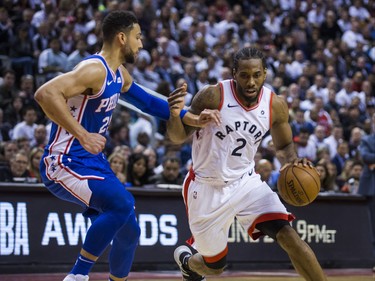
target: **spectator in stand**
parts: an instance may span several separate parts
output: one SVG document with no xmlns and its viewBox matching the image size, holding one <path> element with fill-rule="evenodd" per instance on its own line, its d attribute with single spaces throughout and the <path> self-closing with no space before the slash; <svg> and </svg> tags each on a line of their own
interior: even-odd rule
<svg viewBox="0 0 375 281">
<path fill-rule="evenodd" d="M 310 135 L 309 140 L 310 141 L 314 144 L 317 150 L 322 149 L 328 149 L 328 145 L 324 142 L 324 140 L 326 136 L 326 131 L 324 126 L 320 125 L 319 125 L 315 127 L 314 132 L 314 133 Z"/>
<path fill-rule="evenodd" d="M 2 79 L 2 83 L 0 85 L 0 109 L 1 107 L 4 111 L 5 110 L 12 100 L 17 94 L 18 90 L 16 86 L 16 74 L 14 70 L 10 69 L 7 69 L 3 71 Z"/>
<path fill-rule="evenodd" d="M 349 177 L 350 171 L 354 162 L 354 160 L 349 158 L 344 162 L 344 166 L 342 169 L 341 173 L 337 173 L 337 176 L 336 181 L 339 191 L 341 188 L 345 183 Z M 332 162 L 335 166 L 337 171 L 337 167 L 333 161 Z"/>
<path fill-rule="evenodd" d="M 29 165 L 28 169 L 30 173 L 30 177 L 33 178 L 35 178 L 35 180 L 37 183 L 41 183 L 40 170 L 39 168 L 41 159 L 44 152 L 44 149 L 40 147 L 35 147 L 30 151 L 29 156 Z"/>
<path fill-rule="evenodd" d="M 349 147 L 347 142 L 345 141 L 341 142 L 340 142 L 337 147 L 337 151 L 336 155 L 332 158 L 332 164 L 333 162 L 336 166 L 338 175 L 340 175 L 342 172 L 344 168 L 345 163 L 349 158 Z"/>
<path fill-rule="evenodd" d="M 42 124 L 38 124 L 35 128 L 34 133 L 34 137 L 30 144 L 32 148 L 33 147 L 37 147 L 44 148 L 47 143 L 48 140 L 47 135 L 47 131 L 46 126 Z"/>
<path fill-rule="evenodd" d="M 304 113 L 301 109 L 297 109 L 294 115 L 294 118 L 292 122 L 291 121 L 291 125 L 293 136 L 293 137 L 298 136 L 300 132 L 300 129 L 303 128 L 307 129 L 307 130 L 309 134 L 313 134 L 314 130 L 314 127 L 312 123 L 304 119 Z"/>
<path fill-rule="evenodd" d="M 294 43 L 295 48 L 303 51 L 305 57 L 309 52 L 307 51 L 308 47 L 308 42 L 311 36 L 311 27 L 307 24 L 306 15 L 302 15 L 297 18 L 296 24 L 297 23 L 292 30 L 292 38 L 291 38 Z"/>
<path fill-rule="evenodd" d="M 337 151 L 338 144 L 343 141 L 343 129 L 341 125 L 334 125 L 334 126 L 330 135 L 324 139 L 324 143 L 327 144 L 330 153 L 330 157 L 331 159 L 336 155 Z"/>
<path fill-rule="evenodd" d="M 89 14 L 87 10 L 87 8 L 85 8 L 84 4 L 79 4 L 74 11 L 73 15 L 74 19 L 74 27 L 73 31 L 75 32 L 79 32 L 85 35 L 87 35 L 95 26 L 95 21 L 91 19 L 90 20 Z"/>
<path fill-rule="evenodd" d="M 63 26 L 61 29 L 61 31 L 59 33 L 59 39 L 61 47 L 61 52 L 62 50 L 65 54 L 70 55 L 74 50 L 77 41 L 75 41 L 75 37 L 76 36 L 72 35 L 71 29 L 67 26 Z M 84 41 L 87 49 L 87 44 L 85 40 Z"/>
<path fill-rule="evenodd" d="M 107 138 L 107 141 L 105 145 L 105 152 L 108 156 L 113 153 L 113 149 L 117 146 L 124 145 L 129 145 L 129 129 L 127 125 L 123 123 L 122 124 L 118 123 L 120 124 L 116 124 L 110 125 L 109 130 L 109 134 Z"/>
<path fill-rule="evenodd" d="M 0 143 L 2 143 L 4 141 L 9 141 L 10 139 L 9 132 L 11 129 L 12 128 L 9 122 L 4 121 L 4 112 L 0 107 Z"/>
<path fill-rule="evenodd" d="M 31 23 L 34 14 L 34 10 L 26 7 L 22 11 L 22 18 L 20 22 L 16 27 L 16 28 L 21 25 L 26 25 L 28 29 L 28 33 L 29 37 L 31 40 L 32 42 L 32 39 L 37 33 L 38 32 L 36 27 Z"/>
<path fill-rule="evenodd" d="M 4 119 L 5 121 L 10 123 L 13 128 L 15 126 L 23 120 L 23 100 L 21 97 L 17 96 L 12 99 L 11 103 L 7 106 L 4 112 Z"/>
<path fill-rule="evenodd" d="M 315 97 L 314 104 L 312 109 L 305 112 L 305 119 L 309 121 L 311 120 L 316 122 L 318 126 L 319 125 L 322 125 L 325 129 L 326 136 L 327 135 L 329 135 L 333 124 L 332 118 L 331 118 L 329 113 L 325 110 L 324 109 L 324 103 L 322 98 L 320 97 Z"/>
<path fill-rule="evenodd" d="M 372 91 L 373 89 L 373 87 L 370 81 L 369 80 L 365 80 L 362 84 L 362 89 L 359 95 L 361 98 L 361 102 L 365 102 L 363 103 L 366 105 L 375 105 L 375 96 Z M 366 100 L 362 101 L 362 96 Z"/>
<path fill-rule="evenodd" d="M 129 139 L 130 145 L 133 149 L 138 143 L 137 138 L 140 133 L 146 133 L 150 138 L 151 139 L 152 138 L 153 130 L 153 123 L 152 123 L 150 118 L 142 114 L 137 114 L 138 119 L 134 123 L 129 126 Z"/>
<path fill-rule="evenodd" d="M 310 87 L 311 85 L 311 84 L 308 77 L 305 75 L 303 75 L 299 77 L 297 82 L 298 88 L 299 86 L 300 99 L 305 99 L 306 93 Z"/>
<path fill-rule="evenodd" d="M 352 4 L 349 8 L 349 14 L 352 18 L 356 18 L 363 22 L 369 20 L 371 16 L 369 12 L 364 6 L 364 1 L 360 0 L 354 0 L 350 2 L 352 2 Z"/>
<path fill-rule="evenodd" d="M 29 105 L 33 106 L 37 106 L 37 104 L 34 99 L 35 89 L 35 80 L 33 75 L 26 74 L 21 76 L 20 83 L 20 90 L 18 94 L 23 100 L 23 104 L 27 106 Z"/>
<path fill-rule="evenodd" d="M 299 158 L 306 158 L 313 162 L 314 162 L 316 158 L 316 154 L 317 150 L 315 144 L 311 141 L 309 141 L 310 134 L 306 128 L 301 128 L 298 136 L 294 137 L 294 142 L 297 150 L 297 154 Z"/>
<path fill-rule="evenodd" d="M 328 186 L 329 177 L 329 173 L 327 165 L 326 166 L 325 162 L 321 161 L 316 164 L 315 167 L 319 173 L 321 187 L 320 192 L 324 192 L 329 191 Z"/>
<path fill-rule="evenodd" d="M 182 78 L 184 78 L 187 84 L 187 90 L 189 93 L 196 94 L 194 93 L 198 92 L 197 83 L 196 85 L 197 74 L 195 70 L 195 66 L 194 63 L 190 62 L 189 62 L 185 64 L 184 63 L 183 69 L 184 67 L 184 71 L 182 75 Z"/>
<path fill-rule="evenodd" d="M 200 90 L 204 87 L 210 84 L 209 80 L 208 79 L 208 69 L 205 67 L 197 69 L 197 79 L 196 81 L 197 89 Z"/>
<path fill-rule="evenodd" d="M 319 28 L 322 24 L 326 18 L 325 15 L 325 10 L 322 1 L 316 1 L 315 7 L 312 8 L 307 14 L 307 18 L 309 23 L 312 27 Z"/>
<path fill-rule="evenodd" d="M 266 182 L 269 185 L 272 190 L 276 191 L 277 189 L 277 181 L 279 176 L 279 172 L 274 169 L 272 163 L 267 159 L 260 159 L 255 167 L 255 171 L 260 175 L 262 181 Z"/>
<path fill-rule="evenodd" d="M 336 101 L 340 106 L 345 107 L 349 106 L 351 101 L 351 97 L 354 93 L 352 86 L 352 79 L 348 78 L 347 78 L 343 81 L 343 87 L 336 95 Z"/>
<path fill-rule="evenodd" d="M 161 54 L 159 58 L 159 60 L 158 64 L 155 68 L 154 70 L 159 76 L 161 80 L 164 80 L 168 82 L 170 90 L 171 90 L 179 74 L 174 71 L 172 67 L 171 62 L 168 56 L 166 55 Z"/>
<path fill-rule="evenodd" d="M 66 71 L 70 71 L 71 70 L 80 62 L 86 57 L 90 54 L 87 51 L 87 44 L 85 40 L 81 39 L 76 43 L 76 48 L 68 57 L 67 62 Z"/>
<path fill-rule="evenodd" d="M 331 116 L 332 119 L 332 111 L 335 111 L 335 114 L 339 114 L 338 113 L 340 109 L 340 105 L 336 102 L 336 91 L 333 89 L 329 89 L 328 94 L 328 101 L 324 106 L 324 110 L 326 110 Z"/>
<path fill-rule="evenodd" d="M 269 32 L 272 33 L 273 37 L 274 37 L 280 34 L 281 33 L 281 29 L 282 17 L 278 16 L 277 14 L 277 10 L 271 8 L 267 14 L 265 20 L 263 24 L 265 29 Z"/>
<path fill-rule="evenodd" d="M 339 190 L 337 183 L 337 170 L 335 165 L 330 161 L 326 161 L 326 164 L 328 169 L 329 177 L 328 186 L 328 190 L 331 191 L 338 192 Z"/>
<path fill-rule="evenodd" d="M 128 165 L 128 161 L 129 157 L 132 153 L 132 151 L 130 147 L 126 145 L 119 145 L 115 147 L 114 148 L 112 153 L 119 153 L 124 156 L 126 165 Z"/>
<path fill-rule="evenodd" d="M 342 125 L 344 129 L 344 139 L 348 141 L 349 141 L 351 132 L 354 127 L 358 127 L 362 128 L 363 126 L 361 119 L 360 110 L 358 106 L 352 105 L 346 109 L 342 109 L 340 115 L 340 120 Z"/>
<path fill-rule="evenodd" d="M 294 61 L 293 59 L 292 63 L 288 64 L 286 69 L 289 76 L 295 81 L 299 78 L 298 77 L 302 75 L 304 67 L 306 62 L 304 52 L 301 50 L 296 50 L 294 53 Z"/>
<path fill-rule="evenodd" d="M 0 167 L 5 167 L 3 166 L 9 167 L 10 160 L 19 150 L 16 142 L 14 141 L 8 141 L 0 143 Z"/>
<path fill-rule="evenodd" d="M 151 175 L 152 177 L 152 172 L 153 171 L 148 168 L 148 160 L 147 156 L 142 153 L 135 153 L 131 154 L 128 161 L 127 174 L 127 184 L 131 186 L 140 187 L 151 183 L 150 180 Z"/>
<path fill-rule="evenodd" d="M 0 9 L 0 58 L 1 66 L 5 68 L 10 68 L 11 66 L 11 62 L 9 58 L 9 53 L 12 47 L 11 43 L 14 37 L 13 30 L 13 28 L 14 24 L 9 15 L 8 11 L 5 7 L 1 6 Z"/>
<path fill-rule="evenodd" d="M 305 100 L 301 101 L 300 104 L 300 108 L 305 112 L 311 110 L 313 107 L 315 99 L 315 93 L 311 90 L 308 89 L 306 92 L 305 96 Z"/>
<path fill-rule="evenodd" d="M 348 76 L 353 78 L 353 88 L 355 91 L 360 92 L 361 90 L 362 84 L 365 79 L 367 79 L 371 71 L 370 65 L 369 67 L 368 64 L 367 64 L 369 60 L 367 56 L 363 53 L 356 55 L 356 60 L 352 67 L 348 72 Z M 361 51 L 363 50 L 364 46 L 361 46 Z"/>
<path fill-rule="evenodd" d="M 21 137 L 17 139 L 16 140 L 16 141 L 19 151 L 21 151 L 25 153 L 27 156 L 30 152 L 31 148 L 29 139 L 25 137 Z"/>
<path fill-rule="evenodd" d="M 362 173 L 363 168 L 363 164 L 361 162 L 355 161 L 353 164 L 351 169 L 347 180 L 341 188 L 341 192 L 353 194 L 357 194 L 358 192 L 360 180 L 360 177 Z"/>
<path fill-rule="evenodd" d="M 319 33 L 321 38 L 326 42 L 331 39 L 335 41 L 336 42 L 340 39 L 342 35 L 342 31 L 338 25 L 335 12 L 331 10 L 326 11 L 326 15 L 325 19 L 322 23 L 319 28 Z"/>
<path fill-rule="evenodd" d="M 156 91 L 161 80 L 159 74 L 148 68 L 151 62 L 151 57 L 147 51 L 145 50 L 141 50 L 137 58 L 135 66 L 133 70 L 133 78 L 137 83 L 150 89 Z"/>
<path fill-rule="evenodd" d="M 16 153 L 10 158 L 9 165 L 9 167 L 4 167 L 0 168 L 0 182 L 27 182 L 30 177 L 30 173 L 28 169 L 28 159 L 27 155 L 23 152 L 20 151 Z"/>
<path fill-rule="evenodd" d="M 35 27 L 39 28 L 39 26 L 43 24 L 48 19 L 48 15 L 54 12 L 55 5 L 56 3 L 55 1 L 47 0 L 42 0 L 41 2 L 40 0 L 41 5 L 38 7 L 37 12 L 33 15 L 32 22 L 31 22 Z"/>
<path fill-rule="evenodd" d="M 362 128 L 356 127 L 354 127 L 351 131 L 350 136 L 349 143 L 348 141 L 349 149 L 349 157 L 356 160 L 360 160 L 359 150 L 359 146 L 361 142 L 362 138 L 365 134 L 365 133 Z"/>
<path fill-rule="evenodd" d="M 326 163 L 331 161 L 331 159 L 328 148 L 324 147 L 321 148 L 317 150 L 317 155 L 315 163 L 320 163 L 318 162 L 324 161 Z"/>
<path fill-rule="evenodd" d="M 148 133 L 144 132 L 140 132 L 137 137 L 137 145 L 135 146 L 134 151 L 135 153 L 138 149 L 138 152 L 142 152 L 143 153 L 145 149 L 151 146 L 151 143 L 150 136 Z"/>
<path fill-rule="evenodd" d="M 142 153 L 147 156 L 148 160 L 148 168 L 153 171 L 154 174 L 157 174 L 161 172 L 162 170 L 162 165 L 160 168 L 158 165 L 158 159 L 156 151 L 153 147 L 147 147 Z"/>
<path fill-rule="evenodd" d="M 182 186 L 184 179 L 184 175 L 182 175 L 180 171 L 181 169 L 181 163 L 179 158 L 175 156 L 176 157 L 165 157 L 162 163 L 163 168 L 162 172 L 151 177 L 150 178 L 150 182 L 156 184 L 154 185 L 163 184 L 176 185 L 180 185 Z"/>
<path fill-rule="evenodd" d="M 355 18 L 351 18 L 351 28 L 343 33 L 342 37 L 341 38 L 342 42 L 346 44 L 349 49 L 352 50 L 356 48 L 358 43 L 362 43 L 366 41 L 365 40 L 363 36 L 364 35 L 360 33 L 360 22 Z"/>
<path fill-rule="evenodd" d="M 314 78 L 314 83 L 309 89 L 313 91 L 315 95 L 316 98 L 322 98 L 322 99 L 325 105 L 328 101 L 328 90 L 325 86 L 325 81 L 323 75 L 319 74 L 316 74 Z"/>
<path fill-rule="evenodd" d="M 19 77 L 25 74 L 32 75 L 34 74 L 35 64 L 34 52 L 33 45 L 28 33 L 28 27 L 26 24 L 18 26 L 16 35 L 12 42 L 12 47 L 10 51 L 10 55 L 12 62 L 12 68 L 17 71 Z"/>
<path fill-rule="evenodd" d="M 126 182 L 126 174 L 127 166 L 126 164 L 127 162 L 124 155 L 118 152 L 114 152 L 108 157 L 108 161 L 112 170 L 120 181 L 121 182 L 125 184 Z"/>
<path fill-rule="evenodd" d="M 16 140 L 22 137 L 28 138 L 27 139 L 31 142 L 35 141 L 34 140 L 34 132 L 37 126 L 36 122 L 37 116 L 35 108 L 31 107 L 27 107 L 23 109 L 23 121 L 17 124 L 14 128 L 12 133 L 11 134 L 11 139 Z"/>
<path fill-rule="evenodd" d="M 42 51 L 48 48 L 51 37 L 49 33 L 50 32 L 48 23 L 46 22 L 42 22 L 38 27 L 38 31 L 34 37 L 32 38 L 34 53 L 34 57 L 37 58 L 39 57 Z"/>
<path fill-rule="evenodd" d="M 67 55 L 60 50 L 60 43 L 59 39 L 55 37 L 56 38 L 52 38 L 49 45 L 51 47 L 42 51 L 39 57 L 38 61 L 38 65 L 39 73 L 45 76 L 45 80 L 47 81 L 53 78 L 66 71 L 66 67 L 67 65 L 68 59 Z"/>
</svg>

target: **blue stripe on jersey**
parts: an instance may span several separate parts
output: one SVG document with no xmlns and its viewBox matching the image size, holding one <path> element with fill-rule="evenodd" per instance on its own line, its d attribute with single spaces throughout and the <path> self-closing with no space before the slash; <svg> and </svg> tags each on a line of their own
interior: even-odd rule
<svg viewBox="0 0 375 281">
<path fill-rule="evenodd" d="M 119 69 L 114 73 L 108 66 L 104 58 L 99 55 L 92 55 L 84 59 L 86 60 L 95 59 L 101 61 L 107 70 L 107 75 L 100 92 L 91 96 L 81 95 L 72 98 L 67 101 L 67 104 L 73 117 L 89 132 L 102 134 L 104 136 L 106 133 L 111 120 L 113 111 L 117 104 L 123 83 L 123 79 Z M 79 142 L 64 129 L 52 122 L 52 125 L 50 139 L 47 148 L 50 154 L 57 154 L 61 153 L 69 155 L 74 155 L 82 157 L 88 157 L 93 156 L 82 147 Z"/>
</svg>

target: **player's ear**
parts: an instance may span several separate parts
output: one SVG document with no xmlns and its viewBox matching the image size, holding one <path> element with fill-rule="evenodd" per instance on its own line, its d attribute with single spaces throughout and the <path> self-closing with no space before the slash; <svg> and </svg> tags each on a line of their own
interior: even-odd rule
<svg viewBox="0 0 375 281">
<path fill-rule="evenodd" d="M 234 79 L 236 73 L 236 69 L 234 67 L 232 70 L 232 75 Z"/>
<path fill-rule="evenodd" d="M 127 37 L 125 33 L 121 32 L 118 34 L 118 38 L 121 44 L 125 45 L 127 41 Z"/>
<path fill-rule="evenodd" d="M 266 80 L 267 76 L 267 68 L 264 68 L 264 82 Z"/>
</svg>

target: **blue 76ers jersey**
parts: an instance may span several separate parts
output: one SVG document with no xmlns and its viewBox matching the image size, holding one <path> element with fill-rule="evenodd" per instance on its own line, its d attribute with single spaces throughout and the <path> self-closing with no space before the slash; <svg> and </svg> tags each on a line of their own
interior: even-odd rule
<svg viewBox="0 0 375 281">
<path fill-rule="evenodd" d="M 68 100 L 67 104 L 73 117 L 89 132 L 102 134 L 104 136 L 106 133 L 112 117 L 112 113 L 116 106 L 119 98 L 123 83 L 123 78 L 119 69 L 118 68 L 115 74 L 108 66 L 105 60 L 102 56 L 95 54 L 84 59 L 89 60 L 99 60 L 107 70 L 107 75 L 104 81 L 101 89 L 98 93 L 91 95 L 82 95 L 76 96 Z M 50 138 L 49 142 L 46 148 L 49 152 L 49 154 L 57 154 L 74 155 L 80 157 L 92 157 L 93 155 L 85 150 L 81 145 L 78 140 L 63 128 L 54 123 L 52 123 Z"/>
</svg>

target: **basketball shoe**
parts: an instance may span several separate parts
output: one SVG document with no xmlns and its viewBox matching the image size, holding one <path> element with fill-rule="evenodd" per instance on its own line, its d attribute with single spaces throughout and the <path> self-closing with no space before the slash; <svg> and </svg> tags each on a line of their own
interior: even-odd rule
<svg viewBox="0 0 375 281">
<path fill-rule="evenodd" d="M 71 274 L 67 275 L 63 280 L 64 281 L 89 281 L 89 276 L 87 275 L 75 274 L 77 275 Z"/>
<path fill-rule="evenodd" d="M 192 256 L 192 253 L 190 249 L 186 246 L 180 246 L 174 250 L 174 258 L 179 267 L 181 272 L 183 276 L 183 281 L 206 281 L 205 277 L 200 275 L 192 270 L 188 269 L 188 258 Z"/>
</svg>

